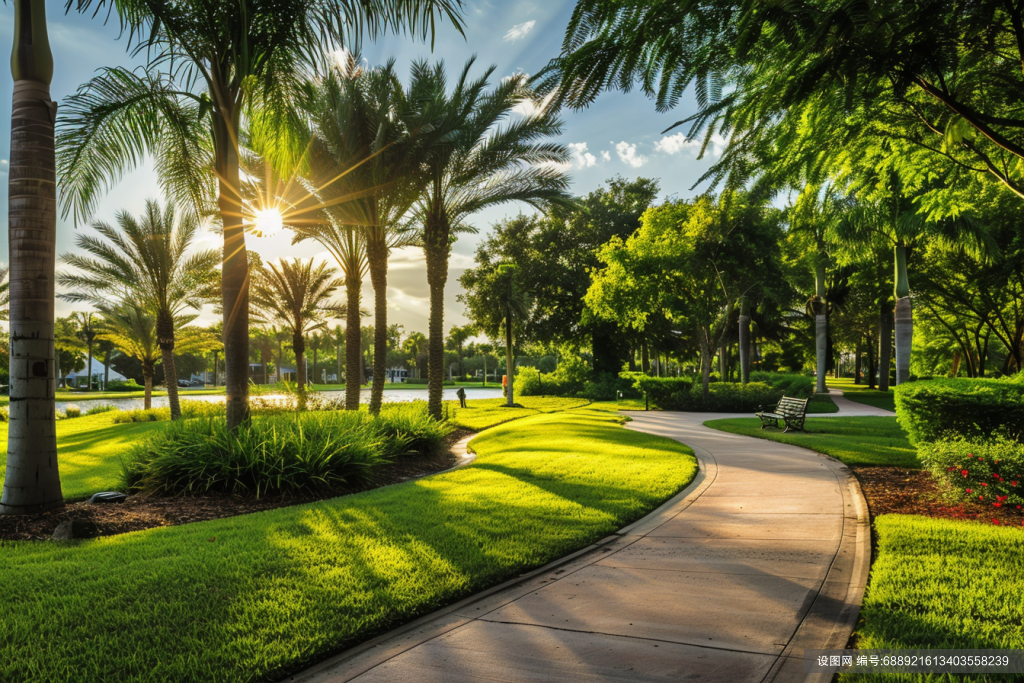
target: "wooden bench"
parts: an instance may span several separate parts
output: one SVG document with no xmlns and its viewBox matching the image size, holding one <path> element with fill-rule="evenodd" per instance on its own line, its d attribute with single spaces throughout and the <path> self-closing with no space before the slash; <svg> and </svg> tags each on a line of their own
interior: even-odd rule
<svg viewBox="0 0 1024 683">
<path fill-rule="evenodd" d="M 780 419 L 785 422 L 786 427 L 783 433 L 793 430 L 805 431 L 804 424 L 808 399 L 800 399 L 783 396 L 773 411 L 769 412 L 763 410 L 755 414 L 762 422 L 762 430 L 770 425 L 778 428 Z"/>
</svg>

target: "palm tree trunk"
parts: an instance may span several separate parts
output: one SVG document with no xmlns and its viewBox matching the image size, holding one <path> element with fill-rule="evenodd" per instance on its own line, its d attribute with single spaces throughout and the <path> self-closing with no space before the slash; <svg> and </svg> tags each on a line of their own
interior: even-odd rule
<svg viewBox="0 0 1024 683">
<path fill-rule="evenodd" d="M 909 380 L 913 332 L 913 322 L 906 262 L 906 246 L 896 246 L 895 251 L 896 285 L 895 290 L 896 301 L 895 308 L 896 382 L 897 386 Z"/>
<path fill-rule="evenodd" d="M 370 240 L 367 245 L 367 252 L 371 283 L 374 293 L 374 343 L 373 372 L 369 410 L 370 414 L 377 415 L 381 410 L 386 370 L 387 349 L 387 249 L 385 245 Z"/>
<path fill-rule="evenodd" d="M 93 376 L 92 371 L 93 351 L 92 353 L 93 346 L 91 340 L 87 346 L 87 367 L 86 371 L 87 375 L 87 385 L 86 392 L 92 392 L 92 378 Z"/>
<path fill-rule="evenodd" d="M 54 132 L 56 104 L 50 100 L 49 85 L 52 75 L 52 59 L 46 35 L 45 3 L 41 0 L 15 0 L 15 49 L 11 62 L 14 79 L 8 192 L 10 267 L 10 402 L 8 448 L 6 472 L 0 506 L 0 514 L 24 514 L 63 506 L 55 434 L 55 367 L 54 320 L 56 219 Z"/>
<path fill-rule="evenodd" d="M 359 410 L 360 382 L 362 371 L 362 364 L 360 318 L 361 281 L 356 273 L 346 275 L 347 307 L 345 337 L 346 359 L 346 410 Z"/>
<path fill-rule="evenodd" d="M 112 349 L 108 347 L 104 355 L 104 377 L 103 390 L 106 391 L 109 381 L 109 375 L 110 357 L 112 353 Z"/>
<path fill-rule="evenodd" d="M 171 420 L 180 419 L 181 413 L 179 401 L 174 353 L 175 344 L 174 327 L 173 319 L 169 312 L 161 311 L 158 316 L 156 328 L 158 345 L 161 351 L 161 357 L 164 371 L 171 416 Z"/>
<path fill-rule="evenodd" d="M 749 302 L 746 296 L 741 298 L 740 307 L 738 340 L 739 338 L 739 348 L 741 383 L 745 385 L 749 382 L 750 368 L 750 325 Z"/>
<path fill-rule="evenodd" d="M 319 376 L 317 373 L 318 348 L 313 350 L 314 361 L 313 366 L 313 372 L 312 383 L 315 384 L 319 378 Z"/>
<path fill-rule="evenodd" d="M 337 372 L 336 383 L 339 384 L 341 383 L 342 375 L 342 357 L 343 359 L 342 350 L 342 345 L 336 345 L 336 350 Z"/>
<path fill-rule="evenodd" d="M 307 376 L 304 359 L 305 341 L 304 337 L 300 333 L 293 334 L 292 344 L 296 359 L 296 371 L 298 402 L 298 410 L 302 411 L 306 409 L 306 388 Z"/>
<path fill-rule="evenodd" d="M 442 403 L 444 376 L 444 339 L 443 335 L 444 315 L 444 292 L 448 275 L 448 263 L 449 251 L 446 233 L 442 245 L 440 236 L 431 236 L 429 221 L 427 227 L 428 234 L 424 246 L 430 302 L 428 329 L 428 410 L 431 416 L 438 420 L 442 419 Z"/>
<path fill-rule="evenodd" d="M 154 365 L 152 360 L 143 360 L 143 367 L 144 389 L 144 410 L 150 410 L 152 407 L 152 394 L 154 371 Z"/>
<path fill-rule="evenodd" d="M 214 358 L 213 381 L 213 385 L 215 389 L 218 385 L 218 370 L 219 352 L 215 351 L 213 354 Z"/>
<path fill-rule="evenodd" d="M 879 385 L 878 387 L 880 391 L 888 391 L 889 387 L 891 356 L 892 334 L 892 313 L 888 308 L 888 299 L 884 299 L 882 305 L 882 309 L 880 313 L 879 356 Z"/>
<path fill-rule="evenodd" d="M 514 404 L 514 366 L 513 349 L 512 326 L 511 316 L 509 314 L 505 319 L 506 360 L 507 390 L 507 401 L 506 405 L 511 408 Z"/>
<path fill-rule="evenodd" d="M 221 115 L 214 115 L 215 143 L 219 184 L 218 202 L 223 226 L 222 290 L 223 294 L 223 333 L 226 379 L 226 416 L 228 428 L 233 431 L 249 419 L 248 390 L 249 336 L 249 294 L 248 261 L 240 207 L 241 201 L 238 152 L 236 147 L 237 117 L 229 108 L 226 96 L 221 95 Z"/>
</svg>

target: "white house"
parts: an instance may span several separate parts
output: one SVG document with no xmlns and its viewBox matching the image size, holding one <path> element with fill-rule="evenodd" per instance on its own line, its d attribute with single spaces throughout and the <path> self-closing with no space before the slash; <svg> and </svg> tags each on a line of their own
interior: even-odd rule
<svg viewBox="0 0 1024 683">
<path fill-rule="evenodd" d="M 89 373 L 85 368 L 79 371 L 75 371 L 68 373 L 65 377 L 65 385 L 77 388 L 87 386 L 87 378 L 90 374 L 94 377 L 93 384 L 102 384 L 103 380 L 106 375 L 106 369 L 105 365 L 93 357 Z M 127 381 L 128 378 L 111 368 L 109 372 L 109 381 Z"/>
</svg>

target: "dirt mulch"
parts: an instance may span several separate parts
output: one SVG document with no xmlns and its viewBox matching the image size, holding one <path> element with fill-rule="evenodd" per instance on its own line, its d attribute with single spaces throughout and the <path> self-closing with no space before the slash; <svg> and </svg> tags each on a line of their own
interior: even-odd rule
<svg viewBox="0 0 1024 683">
<path fill-rule="evenodd" d="M 313 493 L 280 494 L 254 498 L 217 493 L 189 496 L 168 497 L 133 495 L 121 504 L 91 504 L 87 502 L 71 503 L 60 509 L 39 514 L 19 516 L 0 516 L 0 540 L 49 540 L 60 523 L 71 519 L 91 521 L 96 525 L 100 536 L 108 536 L 157 527 L 172 526 L 228 517 L 323 500 L 411 480 L 448 469 L 455 464 L 456 458 L 450 451 L 451 445 L 472 432 L 460 430 L 449 436 L 443 449 L 433 456 L 411 456 L 402 458 L 377 470 L 372 484 L 364 487 Z"/>
<path fill-rule="evenodd" d="M 1024 514 L 1015 507 L 1006 506 L 999 508 L 979 502 L 963 502 L 955 499 L 936 482 L 928 471 L 890 467 L 862 467 L 853 469 L 869 507 L 871 517 L 886 514 L 906 514 L 948 519 L 962 520 L 1020 527 L 1024 528 Z"/>
</svg>

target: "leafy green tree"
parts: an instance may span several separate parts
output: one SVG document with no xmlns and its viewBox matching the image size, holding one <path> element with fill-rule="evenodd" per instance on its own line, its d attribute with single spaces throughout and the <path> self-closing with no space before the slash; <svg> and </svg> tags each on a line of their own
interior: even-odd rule
<svg viewBox="0 0 1024 683">
<path fill-rule="evenodd" d="M 60 272 L 58 282 L 68 290 L 59 297 L 70 302 L 89 302 L 96 307 L 113 299 L 123 299 L 148 308 L 155 316 L 172 420 L 181 417 L 174 357 L 176 329 L 173 322 L 189 310 L 199 311 L 213 296 L 219 257 L 215 250 L 194 250 L 200 223 L 189 213 L 177 214 L 173 202 L 167 202 L 162 211 L 157 201 L 147 201 L 144 213 L 139 220 L 123 210 L 117 214 L 117 228 L 105 222 L 95 222 L 92 227 L 99 237 L 81 234 L 75 244 L 88 255 L 67 254 L 62 257 L 62 262 L 79 272 Z"/>
<path fill-rule="evenodd" d="M 235 429 L 248 418 L 248 261 L 244 235 L 239 140 L 243 140 L 286 175 L 301 153 L 301 137 L 293 127 L 295 94 L 309 71 L 318 68 L 323 55 L 342 45 L 392 30 L 433 37 L 436 20 L 445 16 L 461 30 L 458 0 L 384 0 L 372 3 L 337 0 L 244 1 L 228 3 L 167 3 L 162 0 L 118 0 L 114 5 L 133 51 L 148 56 L 144 69 L 105 68 L 68 100 L 59 128 L 63 207 L 84 221 L 94 209 L 101 193 L 149 154 L 154 160 L 166 195 L 200 212 L 218 213 L 224 236 L 222 278 L 228 427 Z M 106 0 L 82 0 L 75 5 L 80 12 L 104 6 Z"/>
<path fill-rule="evenodd" d="M 477 331 L 474 325 L 467 325 L 463 326 L 454 326 L 450 329 L 447 344 L 452 350 L 456 350 L 458 355 L 459 373 L 461 379 L 464 375 L 463 360 L 464 345 L 467 340 L 476 335 Z"/>
<path fill-rule="evenodd" d="M 253 307 L 264 322 L 280 322 L 290 335 L 295 356 L 300 409 L 304 409 L 307 379 L 304 358 L 307 334 L 323 326 L 323 315 L 334 292 L 344 283 L 335 276 L 336 270 L 321 262 L 314 267 L 313 261 L 296 258 L 290 261 L 282 259 L 279 265 L 265 264 L 254 275 L 252 298 Z"/>
<path fill-rule="evenodd" d="M 26 514 L 63 506 L 55 435 L 54 372 L 54 319 L 56 219 L 54 136 L 54 116 L 56 105 L 49 96 L 54 64 L 48 42 L 44 0 L 14 0 L 14 47 L 11 58 L 11 70 L 14 81 L 12 106 L 9 186 L 10 284 L 8 313 L 10 337 L 10 409 L 6 466 L 0 505 L 0 514 Z"/>
<path fill-rule="evenodd" d="M 432 132 L 427 134 L 423 177 L 427 185 L 418 206 L 418 217 L 423 223 L 422 243 L 425 251 L 430 302 L 428 366 L 428 409 L 435 418 L 441 419 L 444 372 L 444 294 L 452 245 L 460 232 L 473 232 L 467 218 L 486 207 L 519 200 L 540 209 L 565 203 L 569 177 L 560 168 L 569 158 L 566 146 L 548 140 L 561 133 L 561 123 L 554 108 L 542 107 L 538 113 L 503 125 L 517 106 L 537 99 L 527 87 L 527 76 L 518 73 L 502 79 L 492 90 L 488 85 L 496 67 L 490 67 L 477 79 L 469 78 L 475 59 L 468 60 L 451 89 L 444 62 L 431 66 L 425 62 L 415 62 L 407 98 L 419 104 L 410 121 L 410 127 L 430 126 Z"/>
<path fill-rule="evenodd" d="M 428 338 L 422 332 L 411 332 L 404 341 L 402 347 L 409 358 L 409 364 L 415 369 L 418 379 L 420 376 L 420 371 L 426 359 L 428 344 Z"/>
</svg>

